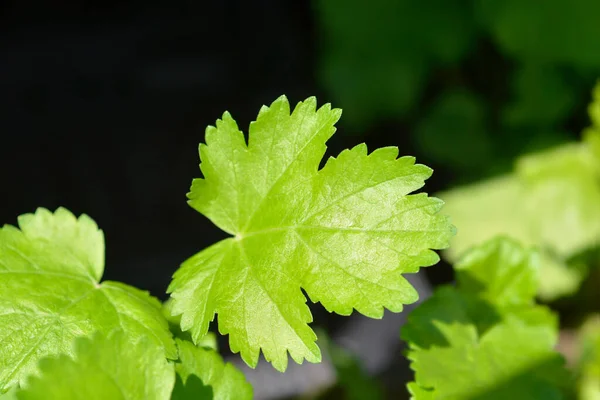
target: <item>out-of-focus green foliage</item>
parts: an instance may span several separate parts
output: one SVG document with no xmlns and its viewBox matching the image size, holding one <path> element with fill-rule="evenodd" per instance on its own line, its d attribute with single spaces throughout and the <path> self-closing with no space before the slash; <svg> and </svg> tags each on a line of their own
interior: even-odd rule
<svg viewBox="0 0 600 400">
<path fill-rule="evenodd" d="M 408 357 L 415 372 L 415 381 L 408 386 L 414 400 L 439 398 L 456 400 L 467 399 L 562 399 L 563 387 L 570 379 L 562 365 L 562 357 L 553 350 L 558 337 L 558 319 L 547 308 L 535 304 L 534 297 L 537 291 L 539 260 L 536 253 L 525 249 L 511 239 L 499 238 L 486 242 L 467 253 L 455 266 L 458 284 L 442 286 L 410 315 L 408 323 L 402 330 L 402 335 L 409 345 Z"/>
<path fill-rule="evenodd" d="M 573 86 L 566 82 L 557 67 L 534 63 L 527 63 L 518 67 L 514 73 L 511 87 L 512 95 L 510 100 L 502 112 L 502 123 L 506 128 L 523 127 L 552 127 L 563 122 L 571 114 L 576 102 L 576 94 Z"/>
<path fill-rule="evenodd" d="M 524 152 L 542 149 L 567 140 L 571 119 L 580 115 L 585 92 L 600 73 L 600 3 L 596 0 L 513 0 L 428 0 L 419 2 L 407 0 L 376 0 L 370 1 L 314 0 L 316 17 L 319 23 L 320 52 L 318 75 L 323 86 L 336 103 L 346 111 L 344 125 L 350 133 L 364 131 L 382 121 L 393 120 L 408 124 L 412 141 L 431 161 L 460 176 L 459 181 L 474 180 L 509 168 L 507 161 Z M 390 137 L 401 133 L 389 132 Z"/>
<path fill-rule="evenodd" d="M 580 344 L 580 358 L 578 364 L 579 379 L 578 386 L 579 398 L 582 400 L 600 400 L 600 315 L 592 315 L 588 319 L 581 328 L 579 336 Z"/>
<path fill-rule="evenodd" d="M 519 59 L 550 63 L 559 63 L 584 68 L 600 68 L 600 52 L 598 52 L 598 37 L 600 37 L 600 25 L 597 20 L 600 13 L 600 2 L 593 0 L 547 0 L 541 3 L 536 0 L 502 0 L 498 1 L 473 1 L 478 19 L 481 23 L 482 28 L 486 29 L 500 49 L 506 54 Z"/>
<path fill-rule="evenodd" d="M 513 173 L 472 185 L 456 188 L 439 195 L 446 203 L 445 211 L 451 216 L 458 230 L 446 255 L 450 260 L 456 260 L 467 249 L 497 235 L 508 235 L 527 245 L 538 247 L 543 259 L 542 266 L 543 272 L 538 295 L 549 300 L 575 292 L 585 275 L 586 267 L 579 260 L 575 261 L 574 256 L 600 244 L 600 108 L 600 85 L 594 90 L 594 100 L 589 108 L 592 125 L 585 130 L 583 142 L 562 145 L 556 148 L 518 158 Z"/>
</svg>

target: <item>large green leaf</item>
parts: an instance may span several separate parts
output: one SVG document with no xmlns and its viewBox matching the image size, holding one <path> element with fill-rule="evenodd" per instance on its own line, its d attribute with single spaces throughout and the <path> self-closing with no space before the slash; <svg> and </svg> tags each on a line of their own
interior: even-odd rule
<svg viewBox="0 0 600 400">
<path fill-rule="evenodd" d="M 174 314 L 182 314 L 181 325 L 196 341 L 205 334 L 215 314 L 219 313 L 219 331 L 230 336 L 231 347 L 252 367 L 257 364 L 260 349 L 278 370 L 286 370 L 288 352 L 295 361 L 320 361 L 320 352 L 315 342 L 316 336 L 308 325 L 312 318 L 301 289 L 305 290 L 312 301 L 321 303 L 330 312 L 349 315 L 354 309 L 370 317 L 381 318 L 385 307 L 399 313 L 403 306 L 417 300 L 418 294 L 402 275 L 438 262 L 438 255 L 430 249 L 444 248 L 454 231 L 447 218 L 438 214 L 442 202 L 425 194 L 408 195 L 422 186 L 431 173 L 429 168 L 416 164 L 413 157 L 398 157 L 398 148 L 382 148 L 368 154 L 365 144 L 344 151 L 336 158 L 330 158 L 322 169 L 317 169 L 326 149 L 325 142 L 334 132 L 340 112 L 326 105 L 317 110 L 314 97 L 300 103 L 291 114 L 287 99 L 282 96 L 269 107 L 263 107 L 250 128 L 248 146 L 229 113 L 206 131 L 206 145 L 200 145 L 201 167 L 205 179 L 195 179 L 189 196 L 191 205 L 232 236 L 189 258 L 176 273 L 168 291 L 172 293 Z"/>
<path fill-rule="evenodd" d="M 21 381 L 26 375 L 35 371 L 38 361 L 45 356 L 61 354 L 73 355 L 73 338 L 99 331 L 106 333 L 116 328 L 122 328 L 131 341 L 146 337 L 163 350 L 166 357 L 176 358 L 176 349 L 166 321 L 162 315 L 160 303 L 145 292 L 121 283 L 108 281 L 99 283 L 103 268 L 104 239 L 102 233 L 88 216 L 82 216 L 78 219 L 65 209 L 59 208 L 54 214 L 44 209 L 38 209 L 36 213 L 19 217 L 20 230 L 12 226 L 4 226 L 0 232 L 0 393 Z"/>
</svg>

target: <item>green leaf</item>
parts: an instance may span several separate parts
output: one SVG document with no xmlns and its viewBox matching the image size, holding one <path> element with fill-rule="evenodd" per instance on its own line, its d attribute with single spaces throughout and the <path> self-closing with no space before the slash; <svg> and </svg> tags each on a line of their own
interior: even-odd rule
<svg viewBox="0 0 600 400">
<path fill-rule="evenodd" d="M 103 233 L 92 219 L 84 214 L 77 218 L 70 212 L 63 208 L 58 208 L 54 214 L 40 207 L 35 214 L 22 214 L 18 219 L 20 229 L 29 238 L 51 242 L 57 246 L 67 248 L 71 255 L 77 259 L 79 265 L 96 280 L 100 280 L 104 270 L 104 255 L 105 245 Z"/>
<path fill-rule="evenodd" d="M 234 237 L 223 240 L 188 259 L 176 273 L 168 291 L 173 294 L 173 314 L 181 314 L 181 329 L 191 330 L 194 341 L 204 335 L 215 314 L 219 312 L 219 331 L 230 336 L 231 347 L 251 366 L 256 366 L 261 348 L 267 360 L 279 370 L 286 370 L 288 352 L 295 361 L 319 362 L 321 356 L 315 341 L 316 336 L 308 325 L 312 318 L 301 289 L 305 290 L 312 301 L 321 302 L 328 311 L 348 316 L 354 309 L 368 316 L 381 319 L 384 307 L 399 313 L 403 306 L 417 300 L 418 294 L 402 275 L 438 262 L 438 255 L 430 249 L 444 248 L 454 231 L 447 218 L 437 213 L 443 203 L 424 194 L 408 195 L 422 186 L 431 173 L 430 168 L 415 164 L 412 157 L 397 158 L 397 148 L 381 148 L 368 155 L 365 144 L 344 151 L 336 158 L 330 158 L 322 169 L 317 169 L 341 112 L 326 105 L 317 110 L 314 97 L 299 103 L 291 115 L 288 100 L 282 96 L 269 107 L 263 107 L 250 128 L 248 146 L 229 113 L 206 131 L 206 145 L 200 145 L 201 169 L 205 178 L 194 180 L 189 197 L 192 206 Z"/>
<path fill-rule="evenodd" d="M 447 203 L 444 212 L 451 216 L 459 231 L 452 241 L 450 250 L 453 260 L 467 249 L 477 243 L 500 234 L 508 235 L 526 244 L 538 245 L 564 258 L 572 256 L 600 242 L 600 189 L 595 170 L 595 158 L 586 145 L 574 143 L 522 157 L 518 160 L 515 174 L 507 175 L 480 183 L 455 189 L 438 195 Z"/>
<path fill-rule="evenodd" d="M 500 238 L 482 244 L 466 254 L 454 266 L 458 283 L 462 292 L 471 293 L 500 307 L 526 305 L 531 304 L 537 292 L 539 259 L 537 254 L 526 250 L 513 240 Z"/>
<path fill-rule="evenodd" d="M 242 373 L 229 363 L 224 363 L 220 355 L 213 350 L 198 347 L 187 341 L 176 339 L 179 355 L 179 362 L 174 366 L 178 377 L 178 381 L 182 385 L 176 385 L 173 394 L 173 399 L 193 399 L 206 398 L 218 400 L 239 400 L 252 399 L 252 388 Z M 212 397 L 202 397 L 197 395 L 197 390 L 189 383 L 195 379 L 212 389 Z"/>
<path fill-rule="evenodd" d="M 411 400 L 435 400 L 436 396 L 433 390 L 423 388 L 416 384 L 416 382 L 411 382 L 407 384 L 407 388 L 411 396 Z"/>
<path fill-rule="evenodd" d="M 42 358 L 38 374 L 29 378 L 23 388 L 17 394 L 19 400 L 74 400 L 78 399 L 95 400 L 117 399 L 124 400 L 150 400 L 169 399 L 175 380 L 174 367 L 164 356 L 164 351 L 148 339 L 142 338 L 132 342 L 130 336 L 121 331 L 115 331 L 107 337 L 100 334 L 94 335 L 92 341 L 88 338 L 80 338 L 76 339 L 74 358 L 65 355 L 55 358 Z"/>
<path fill-rule="evenodd" d="M 587 145 L 593 153 L 597 162 L 597 170 L 600 171 L 600 127 L 587 128 L 589 129 L 584 130 L 583 134 L 584 140 Z"/>
<path fill-rule="evenodd" d="M 523 157 L 518 160 L 516 171 L 525 186 L 525 191 L 522 203 L 529 227 L 534 241 L 550 249 L 561 257 L 567 258 L 600 243 L 600 187 L 595 167 L 596 160 L 589 147 L 581 143 L 573 143 Z"/>
<path fill-rule="evenodd" d="M 507 239 L 495 239 L 473 249 L 462 258 L 457 267 L 457 287 L 445 286 L 437 289 L 433 296 L 412 312 L 401 335 L 409 344 L 409 357 L 416 381 L 408 386 L 415 399 L 443 398 L 448 399 L 538 399 L 562 399 L 560 382 L 566 378 L 560 355 L 553 351 L 558 335 L 556 317 L 545 307 L 536 306 L 533 302 L 536 290 L 539 261 L 534 252 L 525 250 L 514 241 Z"/>
<path fill-rule="evenodd" d="M 586 265 L 580 262 L 571 261 L 565 262 L 545 252 L 540 252 L 540 261 L 541 265 L 540 272 L 541 277 L 538 289 L 538 297 L 544 301 L 551 301 L 561 297 L 570 295 L 578 291 L 582 283 L 588 274 L 588 269 Z"/>
<path fill-rule="evenodd" d="M 318 73 L 323 86 L 349 114 L 345 122 L 355 129 L 361 129 L 382 119 L 406 115 L 414 106 L 427 82 L 432 67 L 455 65 L 468 53 L 474 43 L 475 23 L 463 0 L 426 0 L 417 3 L 409 0 L 373 0 L 367 3 L 359 0 L 318 0 L 315 8 L 320 30 L 321 50 Z"/>
<path fill-rule="evenodd" d="M 7 392 L 3 394 L 0 394 L 0 400 L 17 400 L 17 395 L 18 387 L 16 386 L 14 386 Z"/>
<path fill-rule="evenodd" d="M 65 209 L 59 209 L 53 214 L 44 209 L 38 209 L 37 214 L 21 216 L 18 220 L 22 230 L 7 225 L 0 229 L 0 359 L 0 393 L 21 381 L 25 376 L 35 371 L 40 358 L 61 353 L 73 355 L 73 338 L 99 331 L 107 333 L 116 328 L 122 328 L 132 341 L 145 336 L 162 349 L 169 358 L 176 358 L 176 349 L 166 321 L 162 315 L 160 303 L 147 293 L 121 283 L 107 281 L 99 284 L 97 277 L 102 274 L 102 258 L 99 254 L 99 247 L 103 251 L 103 236 L 89 217 L 83 216 L 77 219 Z"/>
<path fill-rule="evenodd" d="M 592 92 L 592 101 L 588 108 L 588 112 L 593 128 L 600 129 L 600 80 L 594 88 Z"/>
<path fill-rule="evenodd" d="M 469 321 L 467 316 L 463 314 L 460 293 L 447 287 L 440 290 L 422 306 L 414 311 L 414 316 L 409 317 L 409 327 L 413 324 L 425 325 L 413 330 L 407 329 L 403 336 L 410 344 L 409 358 L 414 372 L 417 389 L 412 389 L 415 400 L 431 398 L 457 399 L 562 399 L 561 390 L 557 385 L 564 377 L 561 357 L 552 350 L 556 340 L 556 327 L 541 325 L 531 325 L 512 315 L 508 315 L 499 323 L 493 325 L 484 332 L 479 331 L 474 321 Z M 435 341 L 428 341 L 428 336 L 416 339 L 411 332 L 428 333 L 442 338 L 446 343 L 440 344 Z M 460 318 L 452 319 L 453 314 L 459 314 Z M 441 311 L 452 313 L 444 316 Z"/>
</svg>

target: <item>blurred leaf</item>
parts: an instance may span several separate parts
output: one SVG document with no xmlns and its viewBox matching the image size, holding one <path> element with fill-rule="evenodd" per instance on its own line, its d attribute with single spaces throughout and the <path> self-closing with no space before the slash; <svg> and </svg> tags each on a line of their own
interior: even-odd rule
<svg viewBox="0 0 600 400">
<path fill-rule="evenodd" d="M 522 223 L 526 218 L 520 205 L 523 188 L 522 183 L 513 175 L 505 175 L 475 184 L 459 187 L 437 195 L 446 203 L 442 212 L 450 216 L 453 223 L 457 228 L 457 233 L 450 241 L 450 247 L 443 252 L 447 258 L 454 262 L 467 250 L 476 245 L 499 235 L 506 235 L 517 240 L 526 245 L 534 245 L 527 225 Z"/>
<path fill-rule="evenodd" d="M 592 93 L 592 101 L 588 108 L 588 114 L 591 121 L 592 127 L 596 129 L 600 129 L 600 80 L 596 85 Z"/>
<path fill-rule="evenodd" d="M 438 195 L 446 204 L 444 211 L 451 219 L 457 228 L 457 234 L 451 241 L 451 247 L 444 254 L 451 260 L 456 260 L 462 252 L 473 246 L 497 235 L 507 235 L 529 246 L 538 247 L 544 261 L 539 293 L 542 298 L 549 300 L 572 293 L 577 290 L 586 272 L 585 268 L 579 268 L 568 265 L 568 260 L 579 253 L 600 243 L 600 186 L 596 166 L 598 161 L 585 143 L 573 143 L 523 157 L 518 160 L 515 173 L 468 186 L 460 187 Z"/>
<path fill-rule="evenodd" d="M 488 116 L 484 100 L 479 98 L 475 94 L 465 91 L 451 91 L 443 94 L 439 97 L 415 128 L 415 139 L 422 152 L 438 162 L 457 168 L 467 169 L 488 163 L 492 155 L 493 148 L 487 133 L 486 121 Z"/>
<path fill-rule="evenodd" d="M 415 372 L 415 380 L 419 387 L 416 392 L 425 392 L 423 397 L 416 395 L 415 400 L 431 398 L 430 391 L 438 398 L 457 399 L 561 399 L 560 383 L 566 375 L 562 365 L 562 358 L 552 350 L 556 340 L 556 324 L 531 324 L 515 315 L 509 314 L 485 331 L 477 330 L 477 321 L 471 320 L 466 313 L 456 320 L 449 315 L 458 315 L 465 310 L 460 292 L 452 287 L 443 287 L 412 313 L 403 332 L 403 338 L 410 343 L 409 359 Z M 429 342 L 425 332 L 441 336 L 447 344 Z M 414 325 L 427 324 L 414 330 Z"/>
<path fill-rule="evenodd" d="M 558 338 L 558 321 L 548 308 L 534 304 L 539 261 L 534 252 L 525 249 L 511 239 L 499 238 L 487 242 L 471 250 L 457 263 L 458 282 L 456 286 L 443 286 L 409 315 L 408 323 L 402 330 L 402 337 L 409 342 L 409 358 L 415 374 L 415 383 L 409 384 L 409 389 L 415 400 L 436 398 L 453 399 L 562 399 L 563 386 L 568 379 L 561 356 L 553 350 Z"/>
<path fill-rule="evenodd" d="M 420 2 L 405 0 L 376 0 L 366 3 L 359 0 L 318 0 L 314 3 L 322 40 L 319 73 L 321 82 L 338 104 L 344 109 L 346 123 L 361 128 L 380 118 L 403 116 L 411 109 L 423 88 L 432 64 L 451 65 L 455 64 L 466 55 L 474 41 L 475 24 L 470 11 L 470 2 L 466 0 L 427 0 Z"/>
<path fill-rule="evenodd" d="M 579 375 L 578 392 L 581 400 L 600 400 L 600 315 L 591 315 L 580 330 L 580 334 L 581 356 L 578 367 L 580 376 Z"/>
<path fill-rule="evenodd" d="M 411 382 L 407 384 L 408 390 L 411 395 L 411 399 L 426 400 L 435 400 L 436 396 L 435 391 L 431 389 L 426 389 L 421 387 L 415 382 Z"/>
<path fill-rule="evenodd" d="M 598 171 L 600 171 L 600 82 L 596 84 L 596 86 L 592 94 L 592 101 L 588 108 L 588 112 L 591 122 L 591 126 L 584 131 L 583 134 L 584 141 L 593 153 L 597 162 Z"/>
<path fill-rule="evenodd" d="M 584 140 L 594 154 L 600 169 L 600 128 L 589 128 L 584 131 Z"/>
<path fill-rule="evenodd" d="M 540 279 L 538 291 L 539 298 L 544 301 L 551 301 L 561 297 L 570 295 L 578 291 L 587 274 L 587 269 L 585 265 L 562 261 L 557 258 L 552 256 L 545 252 L 540 252 L 541 268 L 540 274 L 542 278 Z"/>
<path fill-rule="evenodd" d="M 564 121 L 568 117 L 576 103 L 576 95 L 573 85 L 567 84 L 563 76 L 552 65 L 528 63 L 516 70 L 512 85 L 513 99 L 503 111 L 503 122 L 507 127 L 530 126 L 553 126 Z"/>
<path fill-rule="evenodd" d="M 482 26 L 488 29 L 499 46 L 504 52 L 523 60 L 541 63 L 559 63 L 579 65 L 586 67 L 600 67 L 600 51 L 598 51 L 598 37 L 600 37 L 600 25 L 597 20 L 600 13 L 600 3 L 596 0 L 545 0 L 543 4 L 536 0 L 506 0 L 502 1 L 476 1 L 478 16 Z"/>
<path fill-rule="evenodd" d="M 600 187 L 595 168 L 596 161 L 588 146 L 580 143 L 573 143 L 520 158 L 517 163 L 516 172 L 525 186 L 522 202 L 527 220 L 521 222 L 528 225 L 534 242 L 549 248 L 563 258 L 568 258 L 600 242 Z"/>
<path fill-rule="evenodd" d="M 457 281 L 460 288 L 464 293 L 471 293 L 501 307 L 531 304 L 537 292 L 539 259 L 537 254 L 526 250 L 513 240 L 503 238 L 485 242 L 471 250 L 454 265 Z"/>
</svg>

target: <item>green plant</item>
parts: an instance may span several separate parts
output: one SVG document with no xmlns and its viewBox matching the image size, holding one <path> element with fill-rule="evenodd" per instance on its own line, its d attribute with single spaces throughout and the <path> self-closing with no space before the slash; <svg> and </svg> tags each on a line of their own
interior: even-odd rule
<svg viewBox="0 0 600 400">
<path fill-rule="evenodd" d="M 78 218 L 61 207 L 53 213 L 45 209 L 19 217 L 19 228 L 6 225 L 0 231 L 0 389 L 3 399 L 250 399 L 253 391 L 240 371 L 225 363 L 216 350 L 215 336 L 207 331 L 217 313 L 219 332 L 229 335 L 231 348 L 251 367 L 256 366 L 260 351 L 276 370 L 285 371 L 288 360 L 320 362 L 321 353 L 309 323 L 313 320 L 301 289 L 331 312 L 349 316 L 354 310 L 373 318 L 381 318 L 385 308 L 398 313 L 419 296 L 404 276 L 439 261 L 435 249 L 445 249 L 452 238 L 453 247 L 443 253 L 454 262 L 457 285 L 443 285 L 411 314 L 402 334 L 416 378 L 407 386 L 414 399 L 564 399 L 578 393 L 583 400 L 594 400 L 599 386 L 598 320 L 590 316 L 580 332 L 582 351 L 572 374 L 556 349 L 559 333 L 558 316 L 548 306 L 536 304 L 536 297 L 555 298 L 575 290 L 554 285 L 578 271 L 576 287 L 597 260 L 600 183 L 600 85 L 589 109 L 593 124 L 585 132 L 585 141 L 519 160 L 516 173 L 476 186 L 441 194 L 449 204 L 446 210 L 457 222 L 459 234 L 440 210 L 443 202 L 424 193 L 410 194 L 422 187 L 432 171 L 409 157 L 398 157 L 398 148 L 386 147 L 368 153 L 365 144 L 344 151 L 318 168 L 341 111 L 326 105 L 317 109 L 314 97 L 299 103 L 292 112 L 285 96 L 261 109 L 246 138 L 228 112 L 206 131 L 206 143 L 199 146 L 203 178 L 193 180 L 188 203 L 232 236 L 187 259 L 175 273 L 168 291 L 172 297 L 164 304 L 140 290 L 119 282 L 101 281 L 104 268 L 104 239 L 102 231 L 85 215 Z M 380 387 L 364 375 L 354 356 L 324 340 L 347 394 L 356 398 L 383 397 Z M 561 276 L 547 286 L 549 271 Z"/>
<path fill-rule="evenodd" d="M 222 361 L 205 338 L 214 315 L 219 313 L 219 330 L 230 337 L 231 348 L 251 366 L 256 366 L 260 349 L 279 371 L 286 369 L 288 352 L 296 362 L 321 360 L 315 334 L 308 325 L 312 318 L 300 288 L 304 288 L 313 301 L 322 303 L 327 310 L 347 316 L 354 309 L 371 317 L 382 318 L 384 307 L 399 312 L 419 296 L 402 275 L 439 261 L 433 249 L 443 249 L 454 231 L 446 216 L 437 213 L 443 203 L 424 194 L 409 194 L 422 187 L 432 171 L 409 157 L 398 158 L 397 148 L 382 148 L 368 154 L 365 144 L 345 151 L 318 168 L 341 111 L 326 105 L 317 110 L 314 97 L 299 103 L 291 114 L 286 97 L 280 97 L 269 107 L 263 107 L 249 131 L 248 144 L 229 113 L 206 131 L 206 145 L 200 145 L 201 167 L 204 178 L 193 180 L 189 204 L 233 236 L 214 245 L 185 261 L 169 287 L 173 299 L 164 306 L 146 293 L 119 282 L 100 282 L 104 266 L 104 236 L 93 221 L 85 215 L 77 218 L 61 207 L 54 214 L 44 209 L 19 217 L 19 229 L 8 225 L 0 229 L 0 290 L 0 390 L 20 386 L 15 395 L 21 399 L 50 398 L 184 398 L 191 395 L 243 399 L 252 395 L 240 373 Z M 69 385 L 69 377 L 77 373 L 78 385 Z M 193 343 L 185 338 L 189 330 Z"/>
</svg>

